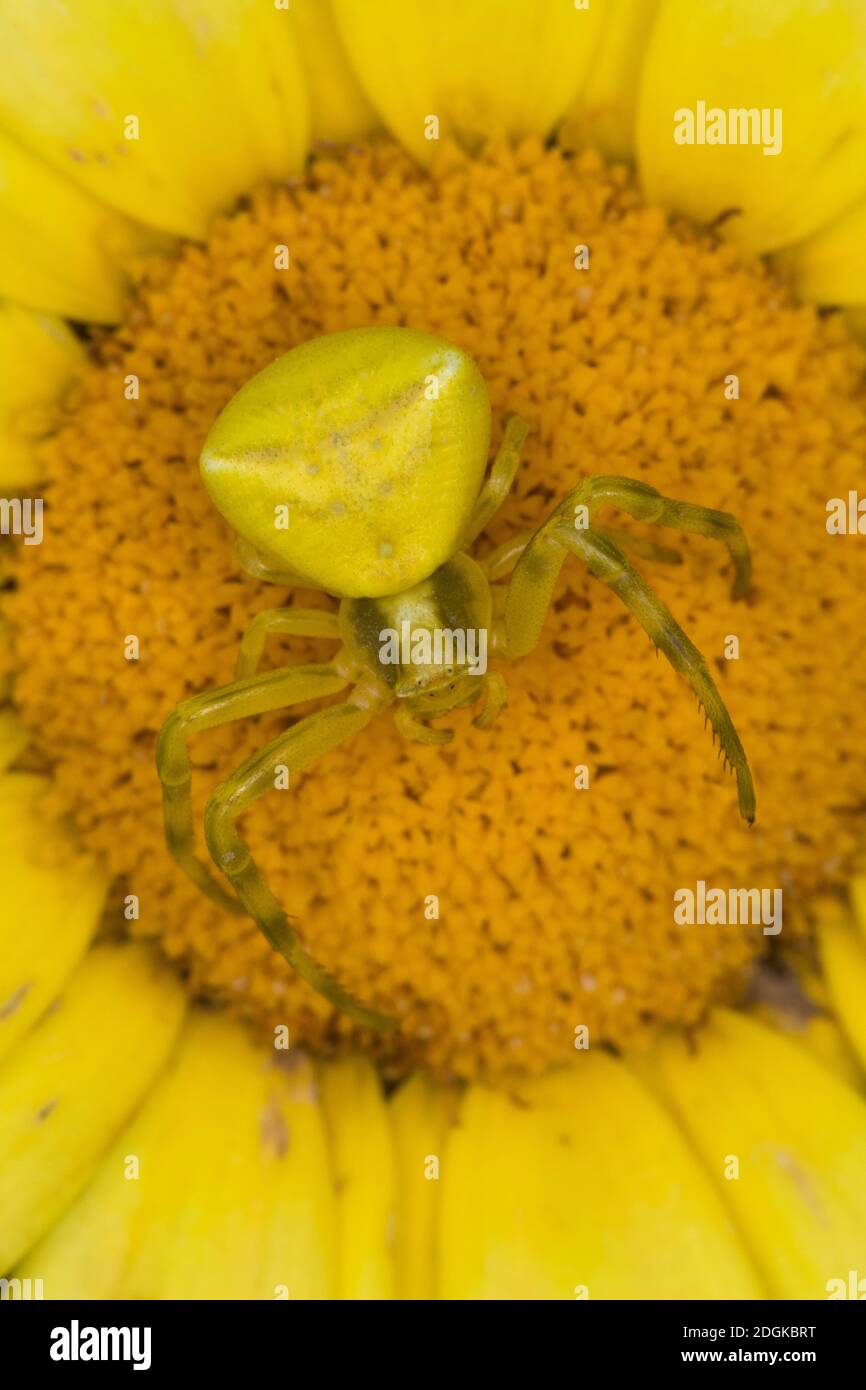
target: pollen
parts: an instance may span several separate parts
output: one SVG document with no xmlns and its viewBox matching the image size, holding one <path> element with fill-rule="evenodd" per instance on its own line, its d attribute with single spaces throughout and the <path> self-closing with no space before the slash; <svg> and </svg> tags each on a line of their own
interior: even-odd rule
<svg viewBox="0 0 866 1390">
<path fill-rule="evenodd" d="M 10 624 L 14 697 L 54 783 L 45 814 L 68 819 L 117 876 L 107 923 L 160 939 L 197 994 L 229 1004 L 265 1031 L 288 1024 L 293 1041 L 335 1052 L 359 1040 L 268 946 L 250 920 L 224 915 L 192 887 L 166 852 L 154 750 L 160 724 L 180 699 L 232 680 L 241 634 L 257 611 L 287 603 L 334 609 L 327 595 L 265 586 L 240 572 L 231 531 L 206 498 L 197 458 L 214 417 L 247 379 L 285 350 L 326 331 L 396 323 L 439 333 L 475 357 L 492 396 L 495 448 L 510 411 L 531 425 L 515 489 L 478 544 L 478 554 L 540 523 L 583 475 L 606 472 L 645 480 L 668 496 L 734 512 L 752 544 L 755 581 L 748 601 L 733 604 L 724 548 L 610 514 L 604 523 L 677 549 L 680 564 L 635 555 L 635 563 L 704 654 L 745 744 L 757 786 L 758 822 L 749 830 L 690 693 L 611 591 L 568 560 L 537 651 L 504 668 L 509 703 L 491 730 L 474 728 L 472 708 L 449 716 L 456 736 L 446 747 L 404 742 L 389 714 L 260 801 L 240 826 L 268 881 L 314 955 L 357 997 L 400 1020 L 398 1033 L 364 1042 L 394 1074 L 422 1061 L 444 1076 L 536 1071 L 572 1054 L 580 1036 L 620 1046 L 639 1044 L 659 1024 L 697 1025 L 712 1000 L 736 999 L 758 954 L 808 937 L 803 903 L 814 888 L 841 880 L 860 843 L 866 787 L 865 541 L 827 530 L 827 504 L 861 485 L 866 444 L 865 358 L 838 318 L 801 307 L 766 267 L 644 205 L 626 172 L 530 142 L 470 160 L 450 151 L 425 175 L 390 142 L 317 157 L 304 180 L 260 190 L 214 227 L 211 240 L 150 266 L 120 328 L 100 333 L 43 454 L 44 544 L 13 549 L 0 610 Z M 192 744 L 196 824 L 215 785 L 298 715 L 293 711 L 208 732 Z M 754 922 L 682 921 L 678 894 L 780 889 L 785 903 L 781 939 Z M 329 659 L 328 642 L 273 639 L 265 664 Z M 274 269 L 274 244 L 291 246 L 291 268 Z M 125 894 L 138 896 L 139 919 L 124 921 Z M 125 397 L 127 375 L 139 377 L 139 399 Z"/>
</svg>

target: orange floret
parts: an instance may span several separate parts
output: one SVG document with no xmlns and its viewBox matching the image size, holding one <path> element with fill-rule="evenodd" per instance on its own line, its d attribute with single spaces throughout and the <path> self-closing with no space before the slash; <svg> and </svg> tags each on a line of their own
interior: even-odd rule
<svg viewBox="0 0 866 1390">
<path fill-rule="evenodd" d="M 683 554 L 681 567 L 636 562 L 709 661 L 750 757 L 758 794 L 758 825 L 748 831 L 689 693 L 611 592 L 569 562 L 538 651 L 506 669 L 510 705 L 492 732 L 478 732 L 461 712 L 454 744 L 441 749 L 402 742 L 389 715 L 255 809 L 243 826 L 263 869 L 315 953 L 357 996 L 401 1017 L 401 1035 L 376 1045 L 395 1072 L 419 1059 L 448 1074 L 536 1070 L 569 1054 L 581 1023 L 594 1039 L 630 1045 L 654 1022 L 694 1023 L 712 1000 L 731 995 L 766 938 L 759 928 L 674 925 L 673 894 L 681 886 L 783 887 L 786 937 L 796 933 L 798 896 L 843 874 L 861 835 L 866 775 L 866 673 L 862 613 L 866 555 L 863 539 L 827 535 L 825 503 L 859 484 L 866 452 L 864 357 L 837 320 L 796 306 L 764 267 L 741 265 L 732 249 L 646 208 L 624 173 L 529 143 L 473 162 L 452 155 L 431 178 L 388 142 L 315 162 L 307 181 L 263 190 L 215 227 L 211 242 L 153 270 L 120 329 L 103 335 L 45 453 L 46 542 L 14 552 L 15 589 L 1 603 L 14 628 L 15 698 L 55 776 L 51 811 L 72 816 L 87 847 L 104 852 L 124 891 L 140 898 L 139 933 L 159 935 L 197 990 L 229 999 L 267 1028 L 288 1022 L 294 1040 L 332 1049 L 353 1036 L 270 950 L 251 922 L 225 917 L 188 884 L 165 850 L 153 744 L 162 719 L 182 697 L 231 679 L 240 637 L 253 612 L 286 599 L 238 572 L 231 536 L 198 480 L 197 457 L 212 419 L 243 382 L 280 352 L 321 332 L 375 323 L 405 324 L 441 333 L 474 355 L 490 387 L 498 433 L 506 410 L 521 413 L 532 427 L 518 484 L 480 548 L 539 523 L 578 477 L 595 471 L 640 477 L 670 496 L 735 512 L 754 547 L 755 589 L 748 604 L 731 605 L 724 553 L 707 541 L 655 533 Z M 195 743 L 197 815 L 217 781 L 286 722 L 276 717 L 217 730 Z M 269 663 L 326 654 L 327 644 L 272 644 Z M 590 269 L 575 269 L 576 245 L 590 247 Z M 138 636 L 140 660 L 125 660 L 124 639 Z M 574 768 L 588 765 L 590 788 L 576 790 Z M 290 247 L 290 269 L 274 268 L 278 245 Z M 739 660 L 724 659 L 727 636 L 739 638 Z M 128 376 L 139 378 L 139 400 L 126 399 Z M 424 915 L 429 896 L 439 897 L 439 918 Z"/>
</svg>

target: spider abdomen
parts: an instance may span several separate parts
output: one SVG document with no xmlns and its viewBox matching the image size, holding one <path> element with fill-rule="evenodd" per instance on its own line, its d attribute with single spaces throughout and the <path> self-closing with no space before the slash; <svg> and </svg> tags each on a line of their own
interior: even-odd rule
<svg viewBox="0 0 866 1390">
<path fill-rule="evenodd" d="M 331 334 L 295 348 L 255 375 L 226 406 L 209 433 L 201 457 L 202 478 L 213 502 L 233 528 L 277 568 L 291 571 L 337 596 L 379 596 L 409 589 L 442 565 L 456 550 L 485 473 L 490 437 L 490 404 L 484 380 L 471 357 L 438 336 L 404 328 L 376 327 Z"/>
</svg>

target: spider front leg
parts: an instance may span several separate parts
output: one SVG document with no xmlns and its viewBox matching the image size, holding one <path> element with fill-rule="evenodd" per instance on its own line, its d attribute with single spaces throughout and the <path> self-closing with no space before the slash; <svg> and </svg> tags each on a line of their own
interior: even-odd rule
<svg viewBox="0 0 866 1390">
<path fill-rule="evenodd" d="M 382 1030 L 394 1027 L 394 1022 L 359 1003 L 304 949 L 291 922 L 267 886 L 249 850 L 235 828 L 238 817 L 264 793 L 274 788 L 277 770 L 299 771 L 365 727 L 382 707 L 383 699 L 376 693 L 356 689 L 348 701 L 304 718 L 251 758 L 218 786 L 205 812 L 205 836 L 213 860 L 231 881 L 242 903 L 272 945 L 302 977 L 327 1000 L 365 1026 Z"/>
<path fill-rule="evenodd" d="M 483 687 L 481 695 L 482 706 L 480 711 L 472 721 L 476 728 L 485 729 L 490 729 L 507 704 L 507 689 L 505 681 L 501 674 L 497 672 L 490 672 L 483 677 Z"/>
<path fill-rule="evenodd" d="M 509 576 L 535 533 L 527 531 L 515 535 L 478 561 L 490 582 L 494 583 Z M 678 565 L 682 563 L 682 555 L 672 548 L 660 545 L 643 537 L 636 536 L 619 528 L 595 528 L 597 533 L 605 535 L 625 551 L 655 562 Z"/>
<path fill-rule="evenodd" d="M 280 568 L 242 537 L 238 537 L 235 546 L 237 558 L 241 569 L 252 578 L 283 587 L 298 586 L 315 589 L 320 587 L 288 568 Z"/>
<path fill-rule="evenodd" d="M 406 740 L 432 746 L 443 745 L 452 741 L 454 737 L 454 730 L 431 728 L 426 718 L 421 718 L 404 704 L 398 704 L 394 716 L 396 728 Z M 430 718 L 440 715 L 446 711 L 437 710 Z"/>
<path fill-rule="evenodd" d="M 411 704 L 398 702 L 394 717 L 397 729 L 407 740 L 429 745 L 445 745 L 454 739 L 454 730 L 449 728 L 431 728 L 429 720 L 447 715 L 455 710 L 465 708 L 481 702 L 481 709 L 472 722 L 478 728 L 489 730 L 507 703 L 507 691 L 504 679 L 498 672 L 489 672 L 479 677 L 467 676 L 452 696 L 447 696 L 444 704 L 438 701 L 436 707 L 427 709 L 416 701 Z"/>
<path fill-rule="evenodd" d="M 490 475 L 477 498 L 473 512 L 460 543 L 461 550 L 468 548 L 481 532 L 504 501 L 511 488 L 519 466 L 522 447 L 529 430 L 528 424 L 519 417 L 513 415 L 507 417 L 502 442 L 491 467 Z"/>
<path fill-rule="evenodd" d="M 751 559 L 747 541 L 735 517 L 729 513 L 666 498 L 654 488 L 640 481 L 613 475 L 597 475 L 584 480 L 557 509 L 557 514 L 577 530 L 585 512 L 587 522 L 591 524 L 598 509 L 605 505 L 615 506 L 635 519 L 673 529 L 705 536 L 725 543 L 735 569 L 731 595 L 735 600 L 745 598 L 751 584 Z M 632 538 L 632 549 L 638 550 L 641 543 L 637 538 Z"/>
<path fill-rule="evenodd" d="M 255 673 L 259 666 L 267 637 L 275 634 L 312 638 L 340 640 L 339 618 L 336 613 L 321 610 L 285 607 L 263 610 L 254 616 L 242 637 L 236 668 L 236 679 L 240 680 Z"/>
<path fill-rule="evenodd" d="M 595 527 L 596 534 L 603 535 L 628 554 L 632 554 L 641 558 L 664 564 L 679 565 L 683 562 L 679 551 L 634 534 L 619 528 Z"/>
<path fill-rule="evenodd" d="M 538 531 L 517 562 L 507 593 L 504 618 L 504 655 L 512 659 L 529 653 L 538 641 L 553 594 L 555 582 L 568 551 L 578 556 L 596 577 L 608 584 L 629 608 L 677 672 L 689 682 L 718 737 L 726 759 L 736 771 L 740 814 L 751 824 L 755 817 L 755 794 L 747 759 L 732 721 L 701 654 L 662 603 L 633 568 L 617 545 L 607 536 L 590 529 L 575 529 L 572 519 L 566 519 L 566 508 L 576 493 Z"/>
<path fill-rule="evenodd" d="M 191 766 L 186 743 L 192 734 L 242 718 L 266 713 L 294 704 L 343 691 L 349 683 L 349 676 L 333 666 L 308 665 L 280 669 L 251 677 L 186 700 L 167 717 L 158 738 L 156 755 L 158 772 L 162 783 L 166 840 L 173 857 L 201 891 L 229 912 L 243 912 L 241 904 L 215 878 L 195 851 L 195 832 L 191 796 Z"/>
</svg>

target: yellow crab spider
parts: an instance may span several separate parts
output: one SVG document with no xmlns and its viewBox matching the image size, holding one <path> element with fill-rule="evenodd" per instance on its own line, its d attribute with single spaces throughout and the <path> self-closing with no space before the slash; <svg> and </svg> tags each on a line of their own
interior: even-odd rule
<svg viewBox="0 0 866 1390">
<path fill-rule="evenodd" d="M 407 328 L 375 327 L 326 335 L 293 349 L 252 378 L 225 407 L 207 437 L 201 457 L 202 478 L 212 501 L 237 533 L 240 563 L 246 572 L 279 585 L 319 588 L 340 599 L 337 613 L 283 606 L 258 614 L 242 638 L 235 683 L 185 700 L 166 719 L 157 746 L 168 846 L 179 864 L 202 891 L 231 911 L 248 913 L 301 976 L 334 1004 L 368 1026 L 389 1027 L 391 1022 L 358 1002 L 305 951 L 289 918 L 269 890 L 236 826 L 239 816 L 274 784 L 279 770 L 300 770 L 361 730 L 396 700 L 396 725 L 408 739 L 441 744 L 453 735 L 429 722 L 461 706 L 480 705 L 474 724 L 487 729 L 506 704 L 504 679 L 486 670 L 486 655 L 506 661 L 526 656 L 538 643 L 561 565 L 571 552 L 616 593 L 695 693 L 737 778 L 740 813 L 751 823 L 756 801 L 749 767 L 736 730 L 699 651 L 626 558 L 625 552 L 676 562 L 678 552 L 599 527 L 596 514 L 608 504 L 638 520 L 709 537 L 726 544 L 734 568 L 733 598 L 743 598 L 750 585 L 750 556 L 745 537 L 731 514 L 668 499 L 643 482 L 615 476 L 586 477 L 533 532 L 518 536 L 478 562 L 468 550 L 506 497 L 516 474 L 528 426 L 513 416 L 485 481 L 492 417 L 485 382 L 472 358 L 445 340 Z M 190 791 L 189 737 L 212 726 L 348 691 L 347 698 L 298 720 L 219 785 L 206 808 L 204 831 L 211 857 L 234 891 L 227 890 L 197 854 Z M 275 633 L 331 639 L 340 646 L 331 662 L 259 671 L 265 640 Z"/>
</svg>

